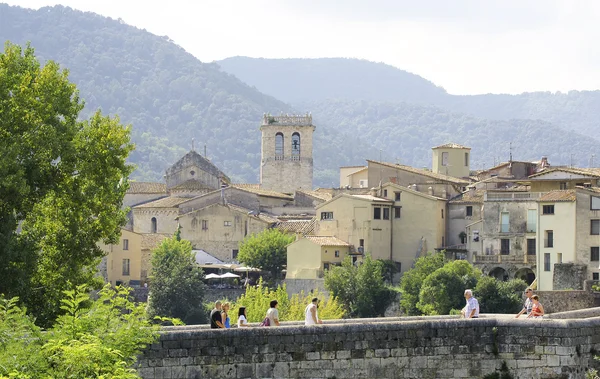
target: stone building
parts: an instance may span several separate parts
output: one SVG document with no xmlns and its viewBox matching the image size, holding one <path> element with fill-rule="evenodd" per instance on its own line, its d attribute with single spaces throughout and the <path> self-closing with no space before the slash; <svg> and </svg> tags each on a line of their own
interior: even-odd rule
<svg viewBox="0 0 600 379">
<path fill-rule="evenodd" d="M 340 167 L 340 188 L 368 188 L 368 166 L 346 166 L 344 167 Z"/>
<path fill-rule="evenodd" d="M 304 116 L 289 115 L 273 116 L 265 114 L 260 129 L 262 134 L 261 147 L 260 188 L 288 194 L 293 194 L 296 189 L 312 190 L 313 172 L 313 135 L 315 127 L 312 123 L 312 116 L 308 114 Z"/>
<path fill-rule="evenodd" d="M 221 188 L 221 185 L 230 183 L 230 179 L 216 166 L 205 157 L 192 150 L 166 170 L 165 180 L 167 191 L 184 191 L 188 193 L 188 196 L 196 196 L 199 194 L 206 193 Z"/>
<path fill-rule="evenodd" d="M 469 178 L 470 174 L 470 152 L 471 148 L 454 143 L 449 143 L 442 145 L 431 148 L 433 157 L 432 162 L 432 170 L 434 173 L 457 178 Z"/>
<path fill-rule="evenodd" d="M 307 235 L 288 245 L 287 251 L 287 268 L 286 279 L 315 279 L 322 278 L 326 270 L 335 265 L 340 265 L 345 257 L 352 254 L 357 255 L 356 251 L 352 253 L 350 244 L 335 237 L 329 236 L 319 236 Z"/>
</svg>

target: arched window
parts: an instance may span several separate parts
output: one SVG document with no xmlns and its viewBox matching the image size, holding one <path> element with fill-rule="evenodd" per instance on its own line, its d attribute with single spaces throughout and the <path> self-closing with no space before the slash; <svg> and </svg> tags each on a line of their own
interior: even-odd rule
<svg viewBox="0 0 600 379">
<path fill-rule="evenodd" d="M 292 160 L 299 160 L 300 158 L 300 145 L 301 147 L 300 141 L 300 137 L 299 133 L 296 132 L 292 134 Z"/>
<path fill-rule="evenodd" d="M 283 160 L 284 154 L 284 138 L 283 134 L 280 132 L 275 135 L 275 160 Z"/>
<path fill-rule="evenodd" d="M 157 221 L 155 217 L 154 216 L 151 220 L 151 233 L 157 233 Z"/>
</svg>

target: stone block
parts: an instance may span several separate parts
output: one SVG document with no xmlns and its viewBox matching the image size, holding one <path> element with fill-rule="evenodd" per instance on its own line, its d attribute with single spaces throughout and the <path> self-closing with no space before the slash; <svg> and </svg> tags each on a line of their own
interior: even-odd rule
<svg viewBox="0 0 600 379">
<path fill-rule="evenodd" d="M 319 360 L 320 358 L 320 353 L 318 352 L 307 352 L 306 355 L 306 359 L 309 360 Z"/>
<path fill-rule="evenodd" d="M 378 358 L 386 358 L 390 356 L 390 350 L 388 349 L 376 349 L 374 352 L 374 356 Z"/>
<path fill-rule="evenodd" d="M 560 366 L 560 357 L 557 355 L 548 355 L 547 358 L 547 366 L 552 367 L 556 367 Z"/>
<path fill-rule="evenodd" d="M 154 375 L 155 379 L 172 379 L 171 372 L 171 367 L 155 367 L 154 370 Z"/>
<path fill-rule="evenodd" d="M 340 360 L 343 359 L 350 359 L 351 357 L 351 351 L 349 350 L 342 350 L 336 352 L 336 359 Z"/>
<path fill-rule="evenodd" d="M 256 376 L 260 378 L 272 378 L 273 376 L 274 368 L 275 364 L 271 363 L 259 363 L 255 365 L 256 369 Z"/>
<path fill-rule="evenodd" d="M 236 367 L 236 374 L 237 378 L 249 378 L 253 377 L 253 364 L 244 363 L 243 364 L 239 364 L 235 365 Z"/>
<path fill-rule="evenodd" d="M 462 368 L 458 369 L 454 369 L 453 376 L 453 378 L 468 378 L 470 377 L 468 369 Z"/>
</svg>

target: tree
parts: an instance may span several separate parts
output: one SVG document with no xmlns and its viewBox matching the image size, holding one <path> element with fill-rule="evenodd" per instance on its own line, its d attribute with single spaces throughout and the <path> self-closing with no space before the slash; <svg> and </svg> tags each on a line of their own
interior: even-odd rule
<svg viewBox="0 0 600 379">
<path fill-rule="evenodd" d="M 457 260 L 449 262 L 426 277 L 422 285 L 419 295 L 419 301 L 416 306 L 423 314 L 432 315 L 440 315 L 449 314 L 452 309 L 460 309 L 465 305 L 464 291 L 469 288 L 474 288 L 478 279 L 482 273 L 470 263 L 464 260 Z"/>
<path fill-rule="evenodd" d="M 204 274 L 201 268 L 196 265 L 190 241 L 181 240 L 178 233 L 173 237 L 162 241 L 161 245 L 152 252 L 151 288 L 149 298 L 149 313 L 151 317 L 160 316 L 180 319 L 189 324 L 199 324 L 207 321 L 203 305 L 205 286 L 203 282 Z"/>
<path fill-rule="evenodd" d="M 474 289 L 474 296 L 478 299 L 480 306 L 480 311 L 486 313 L 515 313 L 519 312 L 523 305 L 521 294 L 527 287 L 527 283 L 520 279 L 515 279 L 505 282 L 501 281 L 489 276 L 485 276 L 480 279 Z"/>
<path fill-rule="evenodd" d="M 421 313 L 417 306 L 422 285 L 426 277 L 443 266 L 447 262 L 443 253 L 428 253 L 427 255 L 417 259 L 413 268 L 405 272 L 402 277 L 400 283 L 400 291 L 401 295 L 400 306 L 403 311 L 404 312 L 409 315 L 420 315 Z"/>
<path fill-rule="evenodd" d="M 343 304 L 350 316 L 355 317 L 373 317 L 383 315 L 393 296 L 392 291 L 385 286 L 383 274 L 383 266 L 382 262 L 374 260 L 367 254 L 362 262 L 357 266 L 353 265 L 350 257 L 346 257 L 340 266 L 333 267 L 326 272 L 325 277 L 325 286 L 332 294 L 336 298 Z"/>
<path fill-rule="evenodd" d="M 129 379 L 140 378 L 136 371 L 132 368 L 143 348 L 158 339 L 158 326 L 151 324 L 147 319 L 143 305 L 136 305 L 129 300 L 130 289 L 120 287 L 113 289 L 107 284 L 100 292 L 96 301 L 91 301 L 86 286 L 82 285 L 72 290 L 65 291 L 61 300 L 62 308 L 65 312 L 48 331 L 43 332 L 25 312 L 23 308 L 18 307 L 16 298 L 10 299 L 0 298 L 0 333 L 2 340 L 0 347 L 0 378 L 10 377 L 19 379 L 40 378 L 108 378 Z"/>
<path fill-rule="evenodd" d="M 240 262 L 249 266 L 259 268 L 264 271 L 270 273 L 271 277 L 276 279 L 281 277 L 282 271 L 287 261 L 287 246 L 294 241 L 294 236 L 283 233 L 277 229 L 266 229 L 260 233 L 247 236 L 240 244 L 238 258 Z"/>
<path fill-rule="evenodd" d="M 0 180 L 0 292 L 9 297 L 18 297 L 40 325 L 49 326 L 60 313 L 60 299 L 67 286 L 93 283 L 97 265 L 103 253 L 97 246 L 97 242 L 115 243 L 126 220 L 126 212 L 120 208 L 127 188 L 127 178 L 133 169 L 125 161 L 133 147 L 129 139 L 129 128 L 121 125 L 118 119 L 102 116 L 98 111 L 88 120 L 80 121 L 78 117 L 84 105 L 79 98 L 76 87 L 68 79 L 68 72 L 49 60 L 42 68 L 31 47 L 22 48 L 7 42 L 4 51 L 0 56 Z"/>
</svg>

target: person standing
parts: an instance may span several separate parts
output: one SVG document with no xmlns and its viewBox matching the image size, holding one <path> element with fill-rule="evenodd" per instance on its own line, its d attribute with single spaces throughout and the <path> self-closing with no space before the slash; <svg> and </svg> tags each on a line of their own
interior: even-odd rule
<svg viewBox="0 0 600 379">
<path fill-rule="evenodd" d="M 230 308 L 230 304 L 229 303 L 225 303 L 222 305 L 221 318 L 221 324 L 222 322 L 224 328 L 230 328 L 230 318 L 228 314 L 229 308 Z"/>
<path fill-rule="evenodd" d="M 479 318 L 479 306 L 478 301 L 474 298 L 472 294 L 472 290 L 468 289 L 464 291 L 464 296 L 466 300 L 466 305 L 461 312 L 462 316 L 465 318 Z"/>
<path fill-rule="evenodd" d="M 238 314 L 238 319 L 237 324 L 238 328 L 243 327 L 249 327 L 249 325 L 247 321 L 246 308 L 244 307 L 239 307 Z"/>
<path fill-rule="evenodd" d="M 269 319 L 269 326 L 278 326 L 280 325 L 279 320 L 278 310 L 277 308 L 278 304 L 278 300 L 272 300 L 270 303 L 270 308 L 267 312 L 265 317 Z"/>
<path fill-rule="evenodd" d="M 319 301 L 317 297 L 316 297 L 312 299 L 311 303 L 309 303 L 305 309 L 305 325 L 311 325 L 322 324 L 322 319 L 321 321 L 318 317 L 318 305 Z"/>
<path fill-rule="evenodd" d="M 535 318 L 540 318 L 545 314 L 544 309 L 541 303 L 539 303 L 539 299 L 538 295 L 534 295 L 531 297 L 532 303 L 533 301 L 532 309 L 529 315 L 528 314 L 528 318 L 532 317 Z"/>
<path fill-rule="evenodd" d="M 211 311 L 210 316 L 210 321 L 212 330 L 213 329 L 224 328 L 224 326 L 222 322 L 221 313 L 222 309 L 220 301 L 216 301 L 215 304 L 215 308 Z"/>
<path fill-rule="evenodd" d="M 526 313 L 528 317 L 532 310 L 533 302 L 531 299 L 533 295 L 533 291 L 530 287 L 525 290 L 526 299 L 524 303 L 523 309 L 515 316 L 515 318 L 519 318 L 522 314 Z"/>
</svg>

